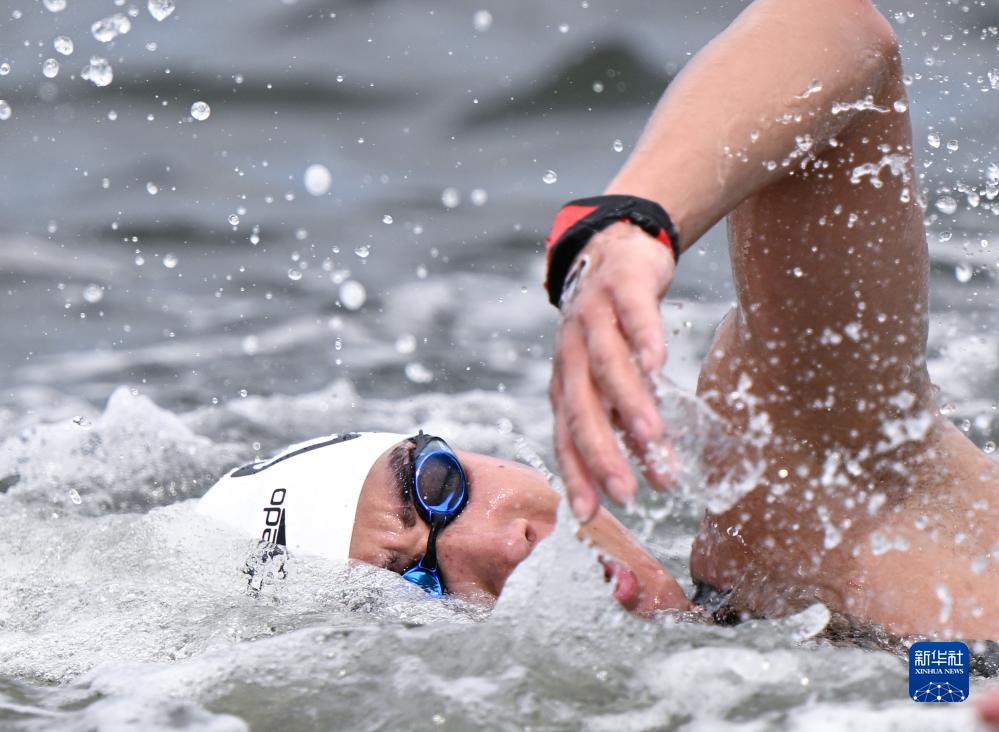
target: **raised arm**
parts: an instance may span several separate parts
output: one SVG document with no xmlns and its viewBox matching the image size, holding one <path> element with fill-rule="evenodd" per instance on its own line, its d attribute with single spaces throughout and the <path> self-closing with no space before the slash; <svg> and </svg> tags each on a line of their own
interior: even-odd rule
<svg viewBox="0 0 999 732">
<path fill-rule="evenodd" d="M 649 198 L 663 206 L 677 226 L 681 247 L 686 249 L 715 223 L 745 201 L 780 188 L 790 178 L 818 183 L 828 176 L 821 157 L 866 114 L 891 114 L 900 91 L 894 38 L 890 26 L 868 0 L 757 0 L 729 27 L 690 61 L 666 92 L 636 149 L 606 191 Z M 590 262 L 579 287 L 563 308 L 551 388 L 557 454 L 576 515 L 584 520 L 595 512 L 601 492 L 623 502 L 635 494 L 636 481 L 614 438 L 613 424 L 623 428 L 633 451 L 641 455 L 649 442 L 659 440 L 664 428 L 644 375 L 662 366 L 666 353 L 657 305 L 673 279 L 675 265 L 671 251 L 636 227 L 621 222 L 596 235 L 583 251 Z M 783 221 L 789 240 L 809 232 L 810 240 L 799 240 L 802 250 L 841 238 L 843 225 L 832 222 L 832 231 L 822 231 L 818 221 Z M 733 258 L 751 269 L 753 231 L 746 231 L 733 241 Z M 669 484 L 669 476 L 648 474 L 655 484 Z M 882 155 L 872 146 L 871 161 L 877 166 Z"/>
</svg>

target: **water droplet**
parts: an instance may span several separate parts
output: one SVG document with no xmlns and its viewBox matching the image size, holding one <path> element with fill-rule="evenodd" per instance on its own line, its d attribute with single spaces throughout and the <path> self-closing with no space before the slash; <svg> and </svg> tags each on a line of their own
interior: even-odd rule
<svg viewBox="0 0 999 732">
<path fill-rule="evenodd" d="M 158 21 L 163 21 L 174 12 L 175 8 L 174 0 L 148 0 L 147 8 L 150 14 Z"/>
<path fill-rule="evenodd" d="M 623 141 L 619 139 L 615 139 L 612 144 L 612 149 L 616 152 L 622 152 L 624 148 Z"/>
<path fill-rule="evenodd" d="M 159 191 L 158 187 L 155 183 L 151 182 L 147 182 L 146 187 L 147 192 L 151 195 L 156 195 Z"/>
<path fill-rule="evenodd" d="M 74 424 L 84 429 L 89 429 L 92 425 L 91 421 L 87 418 L 83 416 L 76 416 L 71 420 Z"/>
<path fill-rule="evenodd" d="M 177 265 L 179 260 L 176 254 L 168 253 L 163 256 L 162 261 L 163 264 L 166 268 L 171 269 L 175 268 Z"/>
<path fill-rule="evenodd" d="M 91 81 L 95 86 L 102 87 L 108 86 L 113 80 L 113 69 L 107 60 L 101 57 L 94 56 L 90 58 L 90 62 L 81 72 L 81 77 L 85 80 Z"/>
<path fill-rule="evenodd" d="M 354 254 L 360 258 L 365 259 L 370 255 L 370 247 L 367 245 L 360 245 L 354 249 Z"/>
<path fill-rule="evenodd" d="M 488 194 L 483 188 L 476 188 L 471 191 L 469 197 L 472 204 L 476 206 L 484 206 L 488 199 Z"/>
<path fill-rule="evenodd" d="M 59 54 L 66 55 L 71 55 L 74 50 L 74 44 L 71 38 L 61 35 L 55 38 L 53 42 L 53 47 Z"/>
<path fill-rule="evenodd" d="M 569 24 L 563 23 L 558 26 L 559 33 L 565 34 L 569 32 L 570 28 Z"/>
<path fill-rule="evenodd" d="M 461 199 L 461 193 L 457 188 L 451 187 L 443 189 L 441 196 L 442 205 L 449 209 L 453 209 L 460 205 Z"/>
<path fill-rule="evenodd" d="M 804 274 L 803 270 L 799 267 L 794 267 L 792 271 L 793 275 L 797 278 L 801 278 Z"/>
<path fill-rule="evenodd" d="M 382 218 L 382 222 L 383 224 L 390 225 L 394 223 L 394 220 L 392 216 L 388 214 L 384 214 Z"/>
<path fill-rule="evenodd" d="M 550 185 L 557 182 L 558 178 L 556 171 L 549 169 L 545 173 L 542 177 L 543 182 Z"/>
<path fill-rule="evenodd" d="M 44 0 L 44 5 L 49 12 L 57 13 L 66 9 L 67 5 L 67 0 Z"/>
<path fill-rule="evenodd" d="M 400 354 L 411 354 L 416 350 L 417 342 L 415 336 L 408 334 L 403 334 L 396 339 L 395 346 L 396 351 Z"/>
<path fill-rule="evenodd" d="M 8 102 L 4 100 L 0 99 L 0 121 L 4 121 L 9 120 L 12 114 L 12 110 Z"/>
<path fill-rule="evenodd" d="M 60 68 L 59 62 L 53 58 L 48 58 L 43 63 L 42 67 L 43 75 L 47 78 L 54 78 L 58 75 Z"/>
<path fill-rule="evenodd" d="M 823 88 L 822 83 L 818 80 L 812 80 L 808 86 L 797 98 L 801 99 L 805 99 L 814 94 L 820 92 Z"/>
<path fill-rule="evenodd" d="M 952 239 L 953 233 L 950 231 L 943 231 L 938 234 L 938 241 L 942 243 L 946 243 Z"/>
<path fill-rule="evenodd" d="M 941 144 L 941 139 L 939 134 L 935 132 L 930 132 L 927 136 L 927 141 L 930 146 L 935 149 L 939 148 Z"/>
<path fill-rule="evenodd" d="M 944 195 L 939 198 L 934 204 L 938 211 L 946 215 L 951 215 L 955 213 L 958 205 L 956 200 L 952 196 Z"/>
<path fill-rule="evenodd" d="M 239 390 L 239 396 L 242 398 L 246 398 L 248 395 L 248 390 L 244 388 L 243 388 Z"/>
<path fill-rule="evenodd" d="M 9 74 L 11 70 L 11 66 L 9 62 L 0 63 L 0 76 L 5 76 Z"/>
<path fill-rule="evenodd" d="M 109 109 L 107 116 L 108 120 L 112 121 L 116 121 L 118 117 L 118 115 L 116 111 L 112 109 L 110 111 Z"/>
<path fill-rule="evenodd" d="M 487 10 L 482 9 L 474 13 L 473 18 L 473 26 L 477 32 L 485 32 L 489 30 L 493 22 L 493 15 Z"/>
<path fill-rule="evenodd" d="M 433 381 L 434 377 L 432 372 L 419 362 L 410 362 L 405 367 L 405 375 L 411 382 L 419 384 L 426 384 Z"/>
<path fill-rule="evenodd" d="M 983 451 L 987 454 L 990 454 L 996 451 L 996 443 L 990 440 L 985 443 L 983 447 Z"/>
<path fill-rule="evenodd" d="M 288 278 L 293 281 L 300 281 L 303 277 L 303 273 L 300 269 L 296 268 L 290 268 L 287 273 Z"/>
<path fill-rule="evenodd" d="M 69 497 L 72 503 L 76 505 L 82 504 L 82 498 L 79 493 L 75 488 L 71 488 L 68 492 Z"/>
<path fill-rule="evenodd" d="M 308 193 L 314 196 L 323 196 L 329 191 L 332 181 L 331 173 L 325 165 L 319 164 L 311 164 L 306 170 L 304 176 L 304 184 Z"/>
<path fill-rule="evenodd" d="M 360 309 L 364 304 L 366 300 L 366 289 L 361 283 L 355 280 L 347 280 L 340 285 L 338 298 L 341 304 L 345 309 L 353 311 Z"/>
<path fill-rule="evenodd" d="M 337 74 L 336 79 L 337 83 L 342 83 L 344 80 L 344 76 L 341 74 Z"/>
<path fill-rule="evenodd" d="M 895 112 L 900 113 L 905 113 L 908 109 L 908 105 L 905 100 L 899 99 L 901 100 L 896 100 L 893 104 L 893 108 Z"/>
<path fill-rule="evenodd" d="M 255 355 L 259 349 L 259 340 L 257 336 L 251 334 L 244 337 L 241 343 L 242 351 L 247 355 Z"/>
<path fill-rule="evenodd" d="M 98 41 L 104 43 L 110 42 L 119 35 L 128 33 L 131 29 L 131 22 L 125 14 L 117 13 L 93 23 L 91 27 L 91 31 L 94 38 Z"/>
<path fill-rule="evenodd" d="M 593 88 L 594 93 L 602 93 L 604 89 L 603 83 L 599 81 L 594 81 L 592 85 L 592 90 Z"/>
<path fill-rule="evenodd" d="M 959 140 L 949 140 L 946 145 L 947 150 L 953 152 L 957 151 L 959 148 Z"/>
<path fill-rule="evenodd" d="M 203 101 L 197 101 L 191 105 L 190 111 L 191 117 L 197 121 L 205 121 L 210 117 L 211 111 L 210 105 Z"/>
<path fill-rule="evenodd" d="M 95 304 L 101 301 L 104 295 L 104 289 L 99 285 L 91 283 L 85 288 L 82 295 L 84 300 L 88 303 Z"/>
<path fill-rule="evenodd" d="M 233 226 L 238 226 L 240 223 L 240 218 L 236 213 L 230 214 L 227 218 L 228 223 Z"/>
<path fill-rule="evenodd" d="M 961 262 L 955 268 L 955 278 L 961 283 L 966 283 L 972 279 L 974 273 L 973 268 L 970 264 Z"/>
</svg>

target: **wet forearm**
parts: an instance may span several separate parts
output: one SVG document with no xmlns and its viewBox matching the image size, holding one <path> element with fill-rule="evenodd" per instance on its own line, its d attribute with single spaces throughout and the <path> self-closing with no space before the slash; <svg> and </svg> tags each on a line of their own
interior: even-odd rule
<svg viewBox="0 0 999 732">
<path fill-rule="evenodd" d="M 689 246 L 744 199 L 796 169 L 807 152 L 816 152 L 859 111 L 847 106 L 871 96 L 876 103 L 887 68 L 886 59 L 895 49 L 892 29 L 868 0 L 757 0 L 725 31 L 699 52 L 670 85 L 634 152 L 608 187 L 607 193 L 630 193 L 660 202 L 677 222 L 683 247 Z"/>
</svg>

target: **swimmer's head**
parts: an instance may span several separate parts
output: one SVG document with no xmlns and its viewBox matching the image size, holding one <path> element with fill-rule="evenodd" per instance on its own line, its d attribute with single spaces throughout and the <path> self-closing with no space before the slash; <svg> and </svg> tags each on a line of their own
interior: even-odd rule
<svg viewBox="0 0 999 732">
<path fill-rule="evenodd" d="M 238 468 L 219 481 L 203 498 L 197 510 L 239 527 L 264 540 L 287 545 L 291 550 L 338 560 L 354 559 L 403 574 L 416 567 L 427 553 L 431 520 L 440 524 L 435 542 L 438 573 L 450 593 L 470 599 L 495 599 L 515 568 L 554 527 L 558 496 L 540 473 L 517 463 L 451 449 L 429 438 L 385 433 L 354 433 L 317 439 L 288 448 L 273 459 Z M 427 511 L 427 502 L 418 500 L 420 491 L 432 498 L 457 490 L 459 474 L 466 493 L 463 501 L 446 506 L 444 513 Z M 445 450 L 439 465 L 429 464 L 422 472 L 417 471 L 421 456 Z M 458 465 L 447 479 L 447 461 L 452 455 Z M 418 472 L 423 489 L 414 492 Z M 411 580 L 425 573 L 413 572 Z"/>
</svg>

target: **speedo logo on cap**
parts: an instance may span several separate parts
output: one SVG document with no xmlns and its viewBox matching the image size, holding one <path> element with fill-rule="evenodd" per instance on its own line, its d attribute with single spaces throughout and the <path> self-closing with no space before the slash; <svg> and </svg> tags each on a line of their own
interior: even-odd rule
<svg viewBox="0 0 999 732">
<path fill-rule="evenodd" d="M 261 536 L 261 540 L 286 547 L 286 527 L 285 516 L 286 512 L 283 506 L 287 493 L 286 489 L 278 488 L 273 491 L 270 497 L 270 504 L 263 509 L 265 525 Z"/>
</svg>

